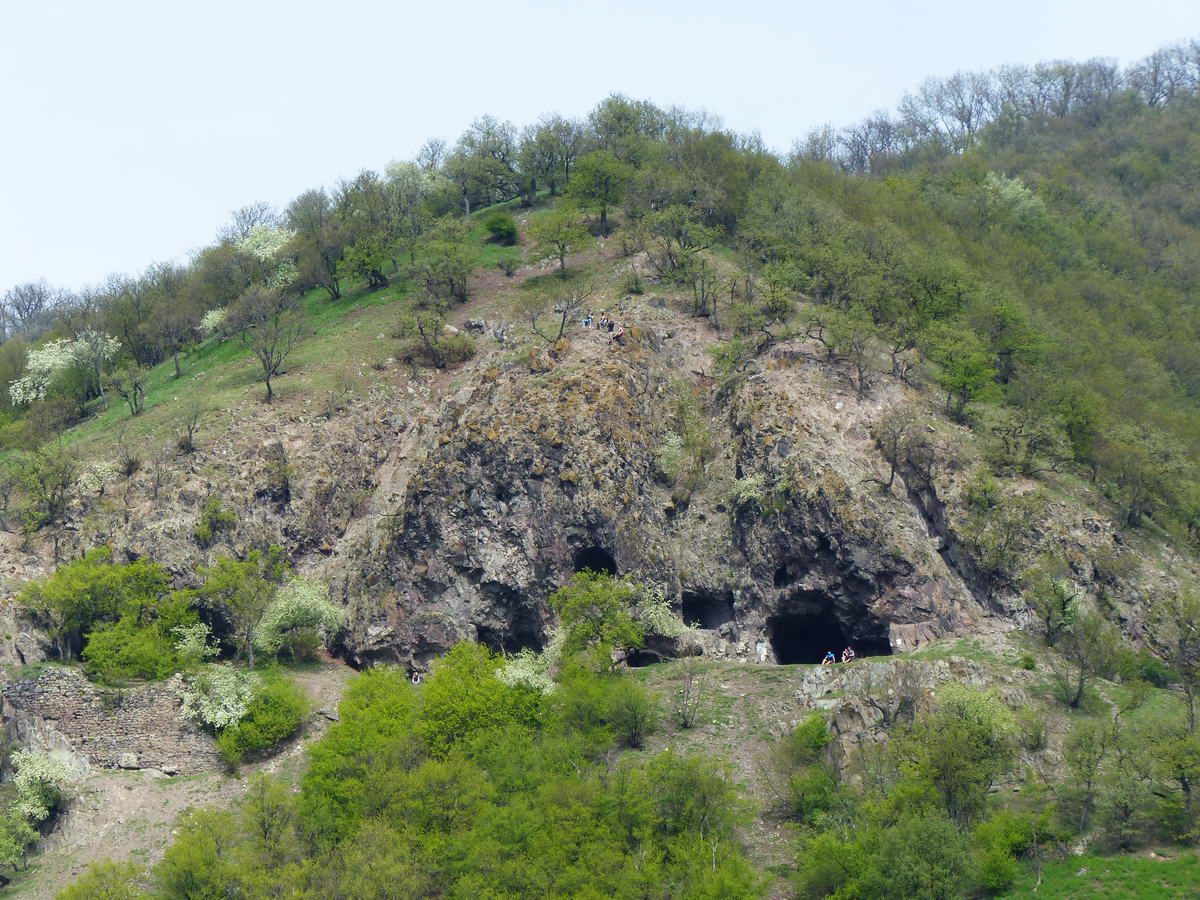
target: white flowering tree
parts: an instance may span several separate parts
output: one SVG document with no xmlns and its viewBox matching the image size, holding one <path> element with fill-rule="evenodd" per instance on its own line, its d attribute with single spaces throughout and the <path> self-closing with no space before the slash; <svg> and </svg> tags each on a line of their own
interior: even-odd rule
<svg viewBox="0 0 1200 900">
<path fill-rule="evenodd" d="M 262 678 L 257 673 L 223 664 L 210 664 L 188 679 L 181 694 L 181 713 L 183 717 L 214 730 L 220 730 L 237 723 L 246 716 L 250 704 L 262 686 Z"/>
<path fill-rule="evenodd" d="M 296 278 L 297 270 L 294 260 L 289 257 L 289 250 L 296 233 L 292 230 L 265 225 L 255 225 L 237 245 L 239 249 L 251 256 L 263 264 L 265 272 L 262 281 L 266 286 L 274 288 L 283 288 Z"/>
<path fill-rule="evenodd" d="M 118 339 L 106 333 L 87 329 L 79 334 L 73 344 L 73 354 L 76 361 L 87 368 L 92 374 L 101 397 L 107 402 L 104 394 L 103 383 L 104 370 L 120 352 L 121 344 Z"/>
<path fill-rule="evenodd" d="M 29 750 L 16 750 L 9 759 L 16 772 L 13 781 L 16 791 L 15 809 L 32 824 L 39 824 L 48 818 L 53 810 L 63 800 L 66 789 L 79 775 L 79 768 L 64 754 L 47 754 Z"/>
<path fill-rule="evenodd" d="M 114 359 L 121 349 L 120 341 L 107 333 L 88 330 L 80 333 L 79 338 L 50 341 L 29 351 L 24 375 L 9 384 L 9 393 L 14 404 L 25 405 L 43 399 L 56 377 L 76 365 L 83 367 L 93 374 L 100 396 L 104 396 L 102 381 L 104 367 Z"/>
<path fill-rule="evenodd" d="M 48 342 L 29 351 L 24 375 L 10 383 L 9 392 L 13 403 L 17 405 L 27 405 L 44 398 L 55 377 L 76 363 L 75 342 L 69 339 L 62 339 Z"/>
<path fill-rule="evenodd" d="M 289 646 L 294 653 L 305 644 L 315 644 L 340 627 L 344 617 L 343 610 L 330 600 L 328 587 L 323 583 L 297 576 L 280 588 L 256 628 L 254 638 L 255 646 L 265 653 L 276 654 Z"/>
<path fill-rule="evenodd" d="M 208 337 L 220 331 L 228 316 L 228 307 L 221 307 L 210 310 L 204 314 L 198 325 L 198 329 L 204 337 Z"/>
</svg>

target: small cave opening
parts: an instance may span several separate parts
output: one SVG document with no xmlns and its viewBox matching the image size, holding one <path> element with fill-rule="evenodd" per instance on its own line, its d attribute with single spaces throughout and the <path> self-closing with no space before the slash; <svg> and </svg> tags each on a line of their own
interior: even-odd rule
<svg viewBox="0 0 1200 900">
<path fill-rule="evenodd" d="M 699 591 L 682 591 L 682 617 L 685 624 L 707 630 L 714 630 L 734 619 L 734 602 L 732 594 L 725 592 Z"/>
<path fill-rule="evenodd" d="M 579 572 L 587 570 L 616 577 L 619 573 L 613 555 L 602 548 L 594 546 L 579 548 L 574 557 L 574 572 Z"/>
<path fill-rule="evenodd" d="M 872 656 L 892 655 L 891 647 L 885 633 L 874 635 L 861 633 L 848 634 L 830 609 L 817 612 L 783 612 L 767 618 L 767 631 L 777 664 L 819 664 L 830 650 L 839 660 L 844 647 L 852 647 L 857 658 Z"/>
<path fill-rule="evenodd" d="M 777 568 L 773 577 L 773 583 L 776 588 L 780 588 L 788 586 L 796 581 L 796 577 L 789 565 L 785 564 Z"/>
<path fill-rule="evenodd" d="M 475 622 L 476 640 L 494 651 L 511 654 L 527 649 L 539 652 L 544 648 L 543 625 L 537 608 L 519 593 L 507 585 L 492 581 L 481 584 L 480 592 L 485 601 L 487 613 L 484 622 Z"/>
<path fill-rule="evenodd" d="M 644 667 L 665 661 L 665 657 L 655 651 L 646 649 L 639 649 L 628 654 L 626 658 L 626 664 L 632 668 L 637 668 Z"/>
</svg>

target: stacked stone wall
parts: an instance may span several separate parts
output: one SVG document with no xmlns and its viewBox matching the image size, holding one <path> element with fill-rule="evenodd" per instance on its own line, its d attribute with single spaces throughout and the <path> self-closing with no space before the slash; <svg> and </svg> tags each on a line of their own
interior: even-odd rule
<svg viewBox="0 0 1200 900">
<path fill-rule="evenodd" d="M 223 761 L 211 736 L 180 716 L 180 679 L 177 675 L 165 682 L 124 689 L 105 689 L 91 684 L 79 670 L 49 666 L 35 679 L 12 682 L 3 688 L 3 715 L 7 734 L 21 745 L 35 749 L 68 751 L 92 767 L 103 769 L 156 769 L 170 775 L 194 774 L 220 769 Z"/>
</svg>

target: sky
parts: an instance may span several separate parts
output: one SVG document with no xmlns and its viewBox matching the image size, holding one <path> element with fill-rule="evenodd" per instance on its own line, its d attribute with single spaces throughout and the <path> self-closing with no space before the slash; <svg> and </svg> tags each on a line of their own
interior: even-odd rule
<svg viewBox="0 0 1200 900">
<path fill-rule="evenodd" d="M 71 289 L 187 254 L 211 242 L 234 208 L 262 200 L 281 207 L 301 191 L 412 155 L 430 135 L 454 140 L 475 116 L 487 113 L 523 125 L 550 111 L 580 117 L 610 92 L 709 111 L 738 131 L 759 131 L 769 146 L 782 150 L 810 128 L 828 122 L 841 126 L 894 103 L 925 77 L 996 65 L 1103 56 L 1129 63 L 1173 41 L 1200 36 L 1197 0 L 1010 0 L 1002 4 L 970 4 L 957 0 L 860 0 L 855 4 L 785 0 L 683 2 L 679 0 L 384 2 L 380 0 L 195 0 L 185 3 L 160 0 L 0 0 L 0 288 L 38 278 Z"/>
</svg>

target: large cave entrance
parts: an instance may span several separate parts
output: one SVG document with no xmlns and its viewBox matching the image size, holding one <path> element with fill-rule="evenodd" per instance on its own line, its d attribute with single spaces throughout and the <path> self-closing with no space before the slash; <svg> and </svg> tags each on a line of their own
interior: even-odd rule
<svg viewBox="0 0 1200 900">
<path fill-rule="evenodd" d="M 594 546 L 580 548 L 574 555 L 574 572 L 579 572 L 587 570 L 616 577 L 619 573 L 613 555 L 602 548 Z"/>
<path fill-rule="evenodd" d="M 831 651 L 840 659 L 841 651 L 848 646 L 853 648 L 857 657 L 891 655 L 891 646 L 880 623 L 874 623 L 875 628 L 849 635 L 829 608 L 818 612 L 781 612 L 767 619 L 767 632 L 778 664 L 816 664 L 821 662 L 827 652 Z"/>
</svg>

